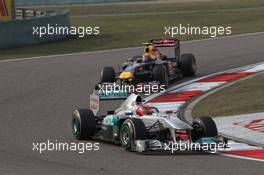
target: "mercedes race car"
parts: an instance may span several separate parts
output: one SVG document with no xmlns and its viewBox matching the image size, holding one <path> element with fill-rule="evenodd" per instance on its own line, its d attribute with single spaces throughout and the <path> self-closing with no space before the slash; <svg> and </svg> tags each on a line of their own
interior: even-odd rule
<svg viewBox="0 0 264 175">
<path fill-rule="evenodd" d="M 114 111 L 108 111 L 108 115 L 98 116 L 97 114 L 99 106 L 100 97 L 96 96 L 93 94 L 90 100 L 90 109 L 81 109 L 75 110 L 72 116 L 72 121 L 73 135 L 80 140 L 100 140 L 117 144 L 121 144 L 122 147 L 129 151 L 143 152 L 156 151 L 166 151 L 170 150 L 170 146 L 179 143 L 183 144 L 183 146 L 189 145 L 194 143 L 199 146 L 210 143 L 224 143 L 223 137 L 218 136 L 216 124 L 214 122 L 210 117 L 195 118 L 191 126 L 190 125 L 178 118 L 174 111 L 160 112 L 157 108 L 144 104 L 140 96 L 132 93 L 121 105 L 119 108 Z M 181 150 L 178 146 L 177 150 Z"/>
<path fill-rule="evenodd" d="M 187 77 L 196 75 L 196 61 L 194 55 L 190 54 L 180 54 L 180 41 L 176 39 L 164 39 L 166 40 L 158 39 L 153 39 L 148 42 L 143 44 L 146 46 L 144 50 L 144 54 L 140 56 L 136 56 L 131 59 L 129 59 L 119 67 L 117 71 L 112 67 L 107 66 L 102 69 L 100 78 L 102 83 L 111 83 L 116 82 L 128 84 L 135 84 L 145 82 L 156 82 L 166 86 L 167 88 L 169 81 L 183 76 Z M 169 57 L 161 53 L 159 49 L 165 47 L 174 49 L 174 57 Z"/>
</svg>

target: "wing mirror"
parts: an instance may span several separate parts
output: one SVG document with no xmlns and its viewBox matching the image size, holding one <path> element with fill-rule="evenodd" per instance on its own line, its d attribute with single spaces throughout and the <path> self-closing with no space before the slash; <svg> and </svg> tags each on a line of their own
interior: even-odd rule
<svg viewBox="0 0 264 175">
<path fill-rule="evenodd" d="M 115 113 L 115 111 L 107 111 L 107 115 L 114 115 Z"/>
<path fill-rule="evenodd" d="M 137 58 L 137 63 L 142 63 L 143 62 L 142 58 Z"/>
<path fill-rule="evenodd" d="M 133 112 L 131 111 L 127 111 L 126 110 L 125 115 L 133 115 Z"/>
</svg>

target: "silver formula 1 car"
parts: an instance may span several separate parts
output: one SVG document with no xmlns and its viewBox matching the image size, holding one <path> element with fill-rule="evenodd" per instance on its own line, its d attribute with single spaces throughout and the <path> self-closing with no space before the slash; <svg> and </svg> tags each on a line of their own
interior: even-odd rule
<svg viewBox="0 0 264 175">
<path fill-rule="evenodd" d="M 88 140 L 86 139 L 100 140 L 117 144 L 121 144 L 121 146 L 127 150 L 140 152 L 157 151 L 157 150 L 162 151 L 170 150 L 170 146 L 180 142 L 186 148 L 186 144 L 195 143 L 199 146 L 210 143 L 219 143 L 225 141 L 218 134 L 216 125 L 210 117 L 203 117 L 194 119 L 192 125 L 190 125 L 178 118 L 174 111 L 168 111 L 165 113 L 160 113 L 158 109 L 150 106 L 144 103 L 139 95 L 133 94 L 129 95 L 119 108 L 114 111 L 108 111 L 108 115 L 98 116 L 97 114 L 99 109 L 100 97 L 94 93 L 90 98 L 90 109 L 81 109 L 75 110 L 72 116 L 72 121 L 73 135 L 80 140 Z M 180 146 L 176 148 L 180 150 Z"/>
</svg>

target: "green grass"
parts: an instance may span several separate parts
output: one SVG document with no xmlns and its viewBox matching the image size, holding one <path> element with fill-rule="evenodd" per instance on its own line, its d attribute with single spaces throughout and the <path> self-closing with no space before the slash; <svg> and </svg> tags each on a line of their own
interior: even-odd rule
<svg viewBox="0 0 264 175">
<path fill-rule="evenodd" d="M 200 116 L 207 115 L 215 117 L 220 116 L 226 116 L 244 114 L 250 113 L 263 112 L 264 110 L 264 73 L 253 78 L 243 81 L 237 83 L 231 86 L 217 92 L 211 95 L 203 100 L 194 107 L 192 115 L 195 117 Z"/>
<path fill-rule="evenodd" d="M 113 4 L 101 5 L 91 5 L 73 6 L 69 6 L 65 8 L 71 11 L 72 15 L 85 15 L 108 14 L 127 14 L 140 13 L 163 12 L 189 12 L 189 13 L 194 11 L 199 13 L 199 11 L 218 10 L 235 9 L 256 8 L 263 7 L 264 2 L 260 0 L 234 0 L 230 1 L 226 0 L 215 0 L 211 2 L 192 2 L 170 3 L 165 3 L 157 4 L 153 3 L 145 4 L 117 4 L 111 5 Z M 56 11 L 63 9 L 60 7 L 50 7 L 48 8 L 37 8 L 40 10 L 49 10 Z"/>
<path fill-rule="evenodd" d="M 177 14 L 147 14 L 142 15 L 138 14 L 127 16 L 108 16 L 72 17 L 71 20 L 72 25 L 77 26 L 100 26 L 101 30 L 101 34 L 98 36 L 88 36 L 84 38 L 72 38 L 64 41 L 58 42 L 24 47 L 12 49 L 1 50 L 0 55 L 0 59 L 7 59 L 21 57 L 25 57 L 56 54 L 81 52 L 86 51 L 91 51 L 116 48 L 139 46 L 143 42 L 153 38 L 160 38 L 169 37 L 164 35 L 164 26 L 177 26 L 181 24 L 185 25 L 190 24 L 193 26 L 232 26 L 232 34 L 238 34 L 264 31 L 264 2 L 261 0 L 235 0 L 231 2 L 223 0 L 225 1 L 202 2 L 196 3 L 180 3 L 164 4 L 140 5 L 107 5 L 89 6 L 87 5 L 79 7 L 69 7 L 72 15 L 92 14 L 125 13 L 156 12 L 156 11 L 171 12 L 185 11 Z M 180 40 L 189 40 L 205 38 L 209 38 L 209 36 L 194 35 L 192 36 L 180 36 Z M 221 9 L 232 9 L 227 11 L 221 11 Z M 242 9 L 249 7 L 253 9 Z M 65 10 L 60 8 L 56 10 Z M 49 9 L 54 11 L 54 8 Z M 239 10 L 232 10 L 234 8 Z"/>
</svg>

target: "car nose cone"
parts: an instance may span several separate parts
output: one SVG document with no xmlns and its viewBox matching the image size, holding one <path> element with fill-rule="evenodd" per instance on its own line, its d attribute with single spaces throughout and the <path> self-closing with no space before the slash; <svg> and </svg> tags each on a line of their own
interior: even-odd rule
<svg viewBox="0 0 264 175">
<path fill-rule="evenodd" d="M 119 79 L 133 79 L 133 74 L 131 72 L 125 71 L 121 73 L 119 77 Z"/>
</svg>

